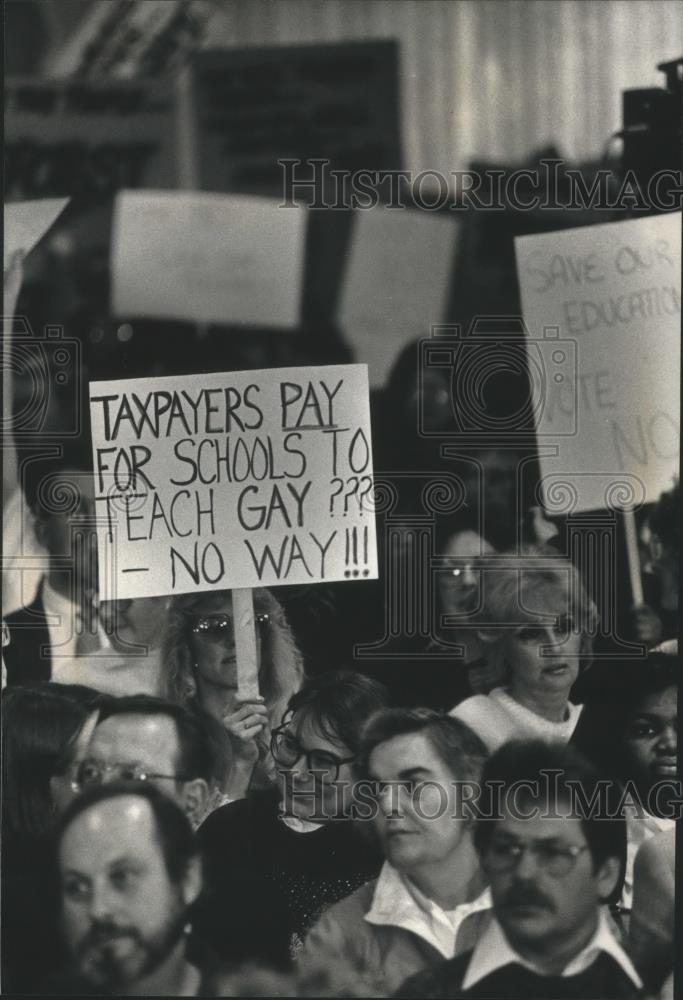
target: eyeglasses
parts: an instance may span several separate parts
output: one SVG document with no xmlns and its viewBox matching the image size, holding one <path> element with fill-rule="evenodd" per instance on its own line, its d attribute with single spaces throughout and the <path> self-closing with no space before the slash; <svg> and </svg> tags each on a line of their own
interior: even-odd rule
<svg viewBox="0 0 683 1000">
<path fill-rule="evenodd" d="M 315 773 L 322 780 L 334 782 L 338 779 L 341 766 L 353 762 L 354 757 L 341 758 L 327 751 L 315 748 L 311 749 L 304 749 L 285 725 L 272 731 L 270 749 L 275 762 L 286 768 L 291 768 L 304 756 L 308 770 Z"/>
<path fill-rule="evenodd" d="M 79 764 L 71 784 L 73 792 L 80 792 L 87 788 L 101 785 L 106 775 L 113 774 L 118 781 L 142 783 L 152 780 L 159 779 L 178 781 L 189 781 L 191 778 L 181 775 L 169 775 L 150 772 L 141 765 L 120 763 L 112 764 L 103 764 L 94 760 L 86 759 Z"/>
<path fill-rule="evenodd" d="M 514 841 L 493 841 L 483 854 L 482 865 L 485 871 L 491 873 L 503 873 L 510 872 L 518 866 L 525 852 L 529 851 L 534 857 L 538 865 L 548 874 L 555 877 L 567 876 L 574 867 L 577 859 L 589 846 L 560 845 L 545 841 L 536 841 L 525 844 Z"/>
<path fill-rule="evenodd" d="M 198 615 L 189 616 L 192 621 L 191 630 L 193 634 L 215 641 L 220 640 L 229 635 L 234 635 L 234 619 L 231 615 L 222 613 Z M 267 630 L 270 624 L 270 616 L 266 613 L 255 614 L 255 622 L 262 634 Z"/>
</svg>

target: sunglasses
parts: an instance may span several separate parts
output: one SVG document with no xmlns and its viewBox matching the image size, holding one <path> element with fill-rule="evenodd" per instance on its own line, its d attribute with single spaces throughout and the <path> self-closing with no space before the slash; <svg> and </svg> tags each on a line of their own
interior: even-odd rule
<svg viewBox="0 0 683 1000">
<path fill-rule="evenodd" d="M 191 622 L 191 633 L 210 640 L 220 640 L 230 636 L 234 636 L 234 619 L 232 615 L 220 613 L 188 616 Z M 255 622 L 262 636 L 268 629 L 270 625 L 270 616 L 265 613 L 255 614 Z"/>
<path fill-rule="evenodd" d="M 541 625 L 520 626 L 514 633 L 516 639 L 524 643 L 548 643 L 548 627 Z M 550 628 L 555 636 L 560 639 L 566 639 L 572 634 L 576 634 L 577 630 L 576 623 L 573 617 L 569 615 L 561 615 Z"/>
</svg>

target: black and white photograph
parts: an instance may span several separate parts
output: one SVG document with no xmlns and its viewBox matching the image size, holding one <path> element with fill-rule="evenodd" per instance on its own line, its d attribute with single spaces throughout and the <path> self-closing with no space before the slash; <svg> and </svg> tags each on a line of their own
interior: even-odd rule
<svg viewBox="0 0 683 1000">
<path fill-rule="evenodd" d="M 448 1000 L 672 1000 L 683 995 L 683 971 L 676 966 L 677 842 L 683 799 L 676 731 L 679 684 L 681 263 L 683 196 L 683 0 L 4 0 L 4 292 L 2 334 L 2 765 L 0 847 L 0 994 L 10 996 L 397 998 Z"/>
</svg>

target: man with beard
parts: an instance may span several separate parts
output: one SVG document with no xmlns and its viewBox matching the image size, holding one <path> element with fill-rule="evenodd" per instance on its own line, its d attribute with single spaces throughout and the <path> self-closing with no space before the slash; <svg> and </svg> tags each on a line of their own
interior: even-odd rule
<svg viewBox="0 0 683 1000">
<path fill-rule="evenodd" d="M 397 996 L 419 998 L 496 998 L 508 1000 L 615 1000 L 642 996 L 642 985 L 635 969 L 613 933 L 603 904 L 615 898 L 624 875 L 624 821 L 595 814 L 599 806 L 598 774 L 573 747 L 536 741 L 507 743 L 494 754 L 485 767 L 483 777 L 484 797 L 474 836 L 482 867 L 490 881 L 494 916 L 472 950 L 415 975 L 405 982 Z"/>
<path fill-rule="evenodd" d="M 74 967 L 56 982 L 50 983 L 46 992 L 79 995 L 92 993 L 121 996 L 193 996 L 211 991 L 205 975 L 188 958 L 185 934 L 189 908 L 201 891 L 202 875 L 198 848 L 188 819 L 171 799 L 154 787 L 122 784 L 97 787 L 77 798 L 62 819 L 55 838 L 61 894 L 63 931 Z"/>
</svg>

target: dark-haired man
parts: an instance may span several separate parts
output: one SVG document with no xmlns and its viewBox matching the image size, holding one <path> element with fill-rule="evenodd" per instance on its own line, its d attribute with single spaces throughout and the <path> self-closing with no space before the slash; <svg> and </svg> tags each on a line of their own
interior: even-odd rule
<svg viewBox="0 0 683 1000">
<path fill-rule="evenodd" d="M 177 805 L 153 786 L 120 785 L 95 788 L 75 800 L 63 818 L 56 836 L 63 932 L 75 968 L 50 986 L 50 992 L 77 995 L 95 993 L 118 996 L 196 996 L 211 992 L 199 969 L 188 960 L 185 936 L 189 908 L 199 894 L 202 883 L 201 863 L 192 829 Z"/>
<path fill-rule="evenodd" d="M 212 781 L 216 770 L 213 748 L 206 729 L 210 721 L 181 706 L 145 694 L 103 700 L 98 721 L 85 756 L 79 767 L 76 780 L 82 790 L 100 784 L 120 780 L 150 782 L 176 801 L 196 827 L 206 815 Z"/>
<path fill-rule="evenodd" d="M 371 994 L 393 992 L 408 976 L 443 958 L 449 958 L 473 946 L 490 913 L 491 900 L 472 840 L 473 817 L 463 806 L 465 782 L 473 790 L 480 777 L 487 751 L 482 742 L 459 720 L 425 709 L 389 709 L 375 714 L 363 732 L 361 763 L 375 793 L 374 824 L 386 858 L 378 878 L 327 910 L 308 935 L 298 964 L 305 969 L 316 965 L 331 966 L 339 954 L 352 961 L 356 978 Z"/>
<path fill-rule="evenodd" d="M 80 444 L 64 446 L 62 456 L 27 461 L 23 472 L 24 490 L 22 501 L 30 509 L 35 536 L 45 554 L 45 573 L 32 602 L 6 616 L 11 642 L 6 655 L 7 680 L 10 685 L 54 681 L 67 684 L 83 684 L 113 696 L 143 692 L 156 695 L 165 689 L 161 647 L 167 615 L 167 598 L 157 597 L 100 602 L 98 592 L 96 530 L 97 509 L 91 459 Z"/>
<path fill-rule="evenodd" d="M 641 997 L 642 984 L 634 967 L 608 925 L 602 904 L 616 896 L 623 876 L 624 852 L 624 820 L 585 815 L 581 802 L 590 802 L 598 781 L 598 774 L 573 747 L 534 741 L 504 744 L 492 757 L 483 771 L 483 790 L 502 790 L 493 807 L 477 820 L 475 842 L 492 890 L 494 917 L 471 951 L 411 977 L 400 990 L 398 996 L 436 998 L 499 998 L 505 1000 L 612 1000 Z"/>
<path fill-rule="evenodd" d="M 47 553 L 48 564 L 37 595 L 31 603 L 7 616 L 6 621 L 11 638 L 5 657 L 8 682 L 24 684 L 53 680 L 63 683 L 90 683 L 82 672 L 85 657 L 91 658 L 93 653 L 111 648 L 98 616 L 94 484 L 89 456 L 84 445 L 65 446 L 63 456 L 32 460 L 23 469 L 24 498 L 33 515 L 36 539 Z"/>
</svg>

